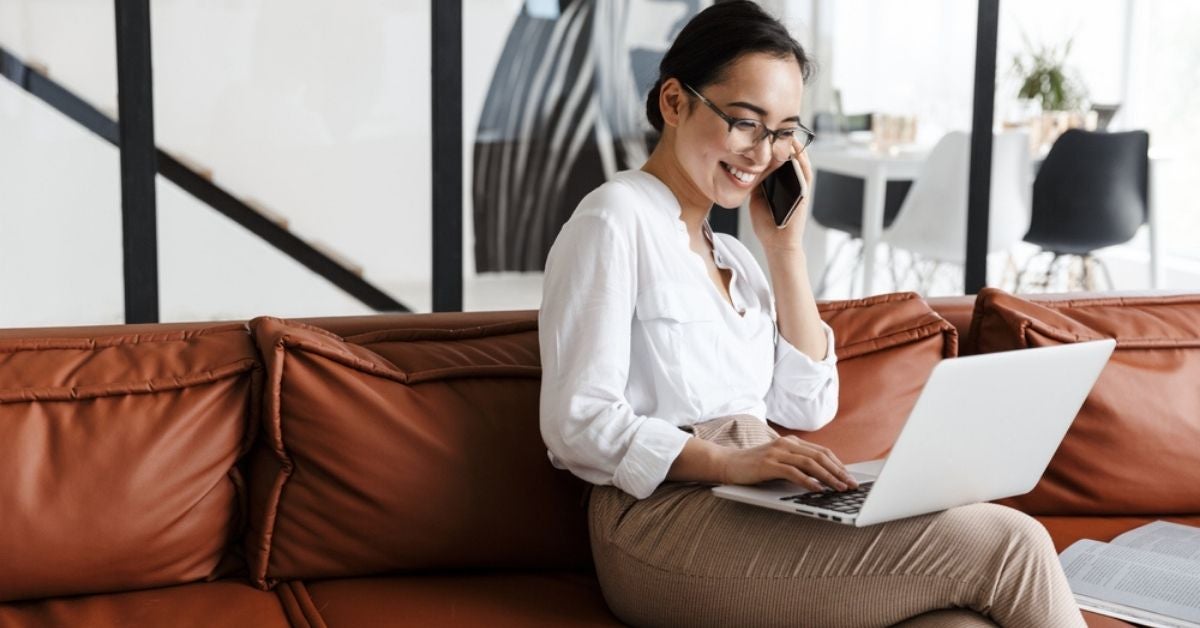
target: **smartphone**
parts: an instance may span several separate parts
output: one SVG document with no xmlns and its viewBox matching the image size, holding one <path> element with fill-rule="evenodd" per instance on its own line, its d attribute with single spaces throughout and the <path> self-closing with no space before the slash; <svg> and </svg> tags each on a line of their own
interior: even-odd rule
<svg viewBox="0 0 1200 628">
<path fill-rule="evenodd" d="M 761 184 L 761 188 L 773 215 L 774 221 L 778 228 L 784 228 L 807 193 L 807 187 L 798 161 L 792 158 L 765 178 Z"/>
</svg>

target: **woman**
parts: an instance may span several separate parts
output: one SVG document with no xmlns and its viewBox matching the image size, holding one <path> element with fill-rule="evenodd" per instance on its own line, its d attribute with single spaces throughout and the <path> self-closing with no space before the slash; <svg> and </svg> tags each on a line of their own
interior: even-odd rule
<svg viewBox="0 0 1200 628">
<path fill-rule="evenodd" d="M 662 137 L 642 170 L 622 172 L 583 199 L 548 255 L 539 331 L 543 366 L 541 429 L 553 463 L 596 485 L 590 496 L 589 523 L 596 568 L 606 600 L 619 619 L 635 625 L 735 626 L 768 625 L 844 626 L 929 625 L 1084 626 L 1045 529 L 1024 514 L 992 504 L 979 504 L 860 529 L 738 504 L 712 497 L 709 485 L 787 479 L 813 489 L 857 486 L 833 451 L 791 436 L 780 438 L 765 422 L 766 417 L 786 427 L 812 431 L 830 422 L 837 410 L 838 383 L 832 331 L 818 316 L 801 244 L 808 207 L 801 207 L 785 228 L 777 229 L 757 187 L 762 178 L 793 157 L 811 182 L 812 171 L 803 149 L 812 136 L 800 126 L 799 113 L 810 61 L 784 27 L 751 2 L 724 2 L 704 10 L 685 27 L 661 62 L 659 82 L 648 93 L 647 115 Z M 754 233 L 765 250 L 771 282 L 737 239 L 712 232 L 706 218 L 712 206 L 737 207 L 749 197 Z"/>
</svg>

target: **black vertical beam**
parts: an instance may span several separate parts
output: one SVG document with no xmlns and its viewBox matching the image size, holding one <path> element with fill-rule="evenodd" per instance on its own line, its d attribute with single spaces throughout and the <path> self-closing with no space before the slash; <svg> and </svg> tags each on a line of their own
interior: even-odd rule
<svg viewBox="0 0 1200 628">
<path fill-rule="evenodd" d="M 461 311 L 463 304 L 463 177 L 462 118 L 462 0 L 430 0 L 432 12 L 432 176 L 432 237 L 433 311 Z"/>
<path fill-rule="evenodd" d="M 157 169 L 154 130 L 149 0 L 115 0 L 119 121 L 123 246 L 125 323 L 153 323 L 159 320 L 155 177 Z"/>
<path fill-rule="evenodd" d="M 986 284 L 987 273 L 988 231 L 990 208 L 990 180 L 992 156 L 995 85 L 999 14 L 999 0 L 978 0 L 978 9 L 974 80 L 972 129 L 969 162 L 969 186 L 964 288 L 966 294 L 977 294 Z"/>
</svg>

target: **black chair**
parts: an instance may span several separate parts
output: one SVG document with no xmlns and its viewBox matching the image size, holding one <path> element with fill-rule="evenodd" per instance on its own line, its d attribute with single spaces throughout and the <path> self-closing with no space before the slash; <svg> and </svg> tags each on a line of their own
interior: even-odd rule
<svg viewBox="0 0 1200 628">
<path fill-rule="evenodd" d="M 823 227 L 847 233 L 850 237 L 842 242 L 828 258 L 825 268 L 816 288 L 817 296 L 823 296 L 828 287 L 832 269 L 841 256 L 842 247 L 848 243 L 856 244 L 858 249 L 850 272 L 855 273 L 864 259 L 861 245 L 862 229 L 862 216 L 865 184 L 861 178 L 818 170 L 814 174 L 815 191 L 811 206 L 811 218 Z M 887 181 L 885 189 L 884 218 L 884 228 L 889 227 L 895 219 L 913 182 L 904 180 Z"/>
<path fill-rule="evenodd" d="M 1030 229 L 1023 239 L 1054 255 L 1040 284 L 1044 288 L 1048 286 L 1059 262 L 1064 259 L 1080 259 L 1082 269 L 1068 282 L 1068 289 L 1094 290 L 1093 269 L 1098 264 L 1104 272 L 1110 289 L 1113 283 L 1106 269 L 1091 253 L 1097 249 L 1129 241 L 1141 225 L 1146 223 L 1148 214 L 1149 134 L 1144 131 L 1113 133 L 1091 132 L 1073 129 L 1065 132 L 1055 142 L 1037 173 L 1034 183 Z M 1018 276 L 1016 289 L 1020 291 L 1022 277 Z"/>
</svg>

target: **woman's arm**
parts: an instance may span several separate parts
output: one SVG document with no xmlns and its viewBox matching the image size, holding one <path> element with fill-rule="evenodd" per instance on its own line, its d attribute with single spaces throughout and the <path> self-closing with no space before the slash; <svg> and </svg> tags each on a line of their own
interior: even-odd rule
<svg viewBox="0 0 1200 628">
<path fill-rule="evenodd" d="M 828 354 L 827 340 L 809 280 L 805 254 L 802 249 L 771 249 L 765 250 L 776 303 L 776 319 L 780 334 L 797 349 L 816 361 L 823 361 Z"/>
<path fill-rule="evenodd" d="M 750 213 L 755 234 L 763 246 L 776 303 L 776 319 L 779 332 L 791 345 L 818 363 L 828 356 L 829 349 L 808 275 L 807 259 L 803 249 L 803 237 L 809 213 L 811 198 L 804 199 L 787 226 L 781 229 L 775 226 L 771 212 L 761 191 L 755 190 L 750 199 Z M 798 158 L 802 174 L 808 183 L 806 189 L 812 190 L 813 175 L 807 154 L 802 152 Z"/>
<path fill-rule="evenodd" d="M 631 327 L 637 292 L 636 253 L 627 225 L 607 212 L 581 205 L 559 234 L 547 259 L 538 333 L 542 370 L 540 398 L 540 426 L 543 439 L 557 461 L 582 479 L 597 484 L 612 484 L 638 498 L 647 497 L 665 478 L 671 464 L 690 436 L 664 419 L 636 414 L 624 394 L 630 371 Z"/>
<path fill-rule="evenodd" d="M 667 476 L 668 480 L 734 484 L 751 484 L 776 479 L 788 480 L 814 491 L 822 490 L 822 484 L 840 490 L 857 487 L 857 483 L 830 449 L 793 436 L 785 436 L 763 445 L 748 449 L 738 449 L 724 446 L 694 437 L 690 438 L 672 464 Z"/>
<path fill-rule="evenodd" d="M 803 249 L 803 237 L 808 217 L 810 199 L 804 199 L 786 227 L 777 229 L 763 194 L 757 190 L 750 199 L 750 213 L 755 234 L 763 246 L 771 279 L 775 322 L 777 329 L 775 367 L 771 386 L 766 396 L 767 416 L 779 424 L 792 429 L 815 430 L 827 424 L 836 414 L 840 392 L 831 330 L 820 318 L 808 276 L 807 259 Z M 798 159 L 803 177 L 811 183 L 812 171 L 806 154 L 802 153 Z"/>
</svg>

